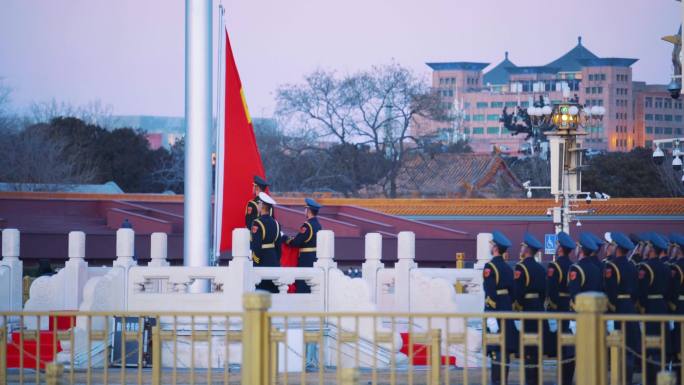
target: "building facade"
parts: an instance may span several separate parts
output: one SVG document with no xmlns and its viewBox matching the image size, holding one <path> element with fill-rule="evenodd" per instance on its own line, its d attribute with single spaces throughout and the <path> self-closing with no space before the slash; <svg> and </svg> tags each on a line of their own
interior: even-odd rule
<svg viewBox="0 0 684 385">
<path fill-rule="evenodd" d="M 511 61 L 507 51 L 503 61 L 487 70 L 489 63 L 467 62 L 426 63 L 432 70 L 432 87 L 441 96 L 444 105 L 456 118 L 454 123 L 438 122 L 424 119 L 415 121 L 413 127 L 415 136 L 432 136 L 440 141 L 466 138 L 475 152 L 491 152 L 495 147 L 502 152 L 515 153 L 525 148 L 525 135 L 512 136 L 499 121 L 505 107 L 510 114 L 518 107 L 525 109 L 542 96 L 553 102 L 561 102 L 565 96 L 578 97 L 582 105 L 605 107 L 605 113 L 601 124 L 588 131 L 583 143 L 586 148 L 608 151 L 628 151 L 635 147 L 649 145 L 654 138 L 673 136 L 682 131 L 682 102 L 671 100 L 665 85 L 650 85 L 633 81 L 631 67 L 638 59 L 620 58 L 601 58 L 586 48 L 579 37 L 576 46 L 556 60 L 541 66 L 518 66 Z"/>
</svg>

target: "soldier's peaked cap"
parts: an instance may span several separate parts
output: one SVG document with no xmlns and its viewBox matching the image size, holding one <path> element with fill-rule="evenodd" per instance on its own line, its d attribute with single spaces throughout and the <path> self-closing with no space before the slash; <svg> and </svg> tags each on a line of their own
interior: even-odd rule
<svg viewBox="0 0 684 385">
<path fill-rule="evenodd" d="M 612 239 L 617 245 L 618 246 L 626 250 L 630 250 L 634 248 L 635 244 L 624 234 L 620 232 L 612 232 L 611 235 Z"/>
<path fill-rule="evenodd" d="M 662 236 L 657 233 L 653 232 L 649 233 L 649 240 L 653 247 L 662 251 L 668 249 L 668 243 Z"/>
<path fill-rule="evenodd" d="M 496 230 L 492 232 L 492 241 L 498 246 L 507 248 L 511 246 L 512 244 L 510 240 L 501 232 Z"/>
<path fill-rule="evenodd" d="M 270 185 L 266 180 L 261 177 L 257 175 L 253 178 L 254 185 L 255 184 L 263 188 L 267 187 Z"/>
<path fill-rule="evenodd" d="M 271 197 L 267 194 L 263 192 L 260 192 L 258 195 L 259 199 L 263 202 L 270 205 L 276 205 L 276 201 Z"/>
<path fill-rule="evenodd" d="M 524 237 L 523 242 L 525 244 L 529 247 L 538 250 L 543 248 L 543 246 L 532 234 L 528 233 L 526 233 Z"/>
<path fill-rule="evenodd" d="M 582 233 L 580 236 L 580 246 L 583 248 L 593 252 L 594 251 L 598 250 L 598 246 L 591 235 L 590 234 L 592 233 Z"/>
<path fill-rule="evenodd" d="M 557 238 L 559 245 L 563 247 L 571 250 L 575 248 L 576 246 L 575 241 L 568 234 L 564 232 L 560 232 L 559 234 L 558 232 Z"/>
<path fill-rule="evenodd" d="M 306 206 L 314 210 L 318 210 L 323 206 L 311 198 L 306 198 L 305 201 Z"/>
</svg>

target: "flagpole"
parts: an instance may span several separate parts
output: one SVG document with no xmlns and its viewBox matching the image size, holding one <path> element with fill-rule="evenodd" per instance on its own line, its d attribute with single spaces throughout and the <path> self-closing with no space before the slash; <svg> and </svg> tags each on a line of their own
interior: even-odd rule
<svg viewBox="0 0 684 385">
<path fill-rule="evenodd" d="M 220 257 L 220 248 L 222 224 L 223 192 L 223 176 L 224 170 L 223 166 L 224 148 L 225 110 L 224 98 L 225 94 L 225 45 L 224 38 L 226 33 L 224 21 L 225 8 L 219 3 L 218 53 L 217 68 L 217 90 L 216 97 L 217 101 L 216 105 L 215 150 L 216 155 L 215 159 L 214 194 L 214 220 L 212 265 L 218 265 Z"/>
<path fill-rule="evenodd" d="M 184 206 L 184 266 L 202 267 L 208 265 L 211 249 L 211 148 L 212 102 L 212 37 L 213 7 L 212 0 L 185 0 L 185 101 L 186 147 L 184 191 L 185 195 Z M 197 282 L 191 286 L 191 292 L 204 292 L 208 290 L 208 281 Z"/>
</svg>

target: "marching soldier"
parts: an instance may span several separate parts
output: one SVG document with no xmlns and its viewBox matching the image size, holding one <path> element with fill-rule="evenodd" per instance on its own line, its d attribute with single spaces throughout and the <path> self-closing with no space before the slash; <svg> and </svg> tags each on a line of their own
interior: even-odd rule
<svg viewBox="0 0 684 385">
<path fill-rule="evenodd" d="M 670 289 L 671 295 L 670 300 L 672 313 L 676 315 L 684 315 L 684 236 L 674 233 L 670 235 L 670 240 L 673 248 L 672 253 L 674 259 L 671 265 L 671 285 Z M 672 339 L 673 343 L 672 361 L 673 367 L 677 374 L 677 383 L 681 383 L 681 333 L 682 327 L 681 322 L 675 322 Z"/>
<path fill-rule="evenodd" d="M 668 243 L 657 234 L 650 232 L 645 249 L 646 260 L 639 265 L 638 277 L 639 285 L 639 304 L 641 312 L 647 314 L 668 314 L 668 308 L 666 300 L 669 283 L 670 271 L 661 258 L 667 251 Z M 660 366 L 659 361 L 667 358 L 662 356 L 659 348 L 651 348 L 646 350 L 648 362 L 646 366 L 646 385 L 656 384 L 656 376 Z M 661 336 L 661 322 L 645 322 L 645 331 L 646 335 L 664 337 L 669 342 L 667 326 L 665 330 L 665 335 Z"/>
<path fill-rule="evenodd" d="M 483 272 L 483 283 L 485 298 L 485 312 L 504 312 L 512 310 L 512 298 L 514 287 L 513 272 L 509 265 L 505 262 L 502 256 L 512 244 L 505 235 L 498 231 L 492 231 L 492 241 L 490 242 L 492 259 L 485 264 Z M 486 354 L 492 359 L 490 368 L 492 384 L 497 385 L 506 384 L 509 370 L 508 362 L 504 368 L 504 379 L 501 378 L 501 364 L 504 358 L 517 351 L 518 336 L 514 321 L 510 319 L 505 320 L 492 318 L 487 318 L 486 326 L 489 333 L 501 333 L 505 331 L 504 338 L 504 353 L 499 345 L 487 345 Z"/>
<path fill-rule="evenodd" d="M 615 254 L 616 244 L 612 237 L 612 233 L 606 232 L 604 235 L 605 242 L 602 243 L 605 244 L 604 251 L 604 261 L 611 261 L 615 258 Z M 602 244 L 598 241 L 595 242 L 599 245 Z"/>
<path fill-rule="evenodd" d="M 259 200 L 257 205 L 260 216 L 253 221 L 251 225 L 251 236 L 250 247 L 252 251 L 252 257 L 255 267 L 276 267 L 280 266 L 280 260 L 278 252 L 280 248 L 281 237 L 280 232 L 280 225 L 270 214 L 276 202 L 266 193 L 260 192 L 258 196 Z M 280 292 L 272 280 L 267 281 L 263 281 L 257 285 L 257 289 L 265 290 L 274 293 Z"/>
<path fill-rule="evenodd" d="M 543 266 L 535 260 L 535 255 L 544 246 L 532 235 L 528 233 L 524 236 L 521 253 L 522 257 L 522 261 L 516 264 L 514 272 L 515 289 L 513 309 L 525 312 L 543 312 L 546 295 L 546 289 L 545 270 Z M 539 352 L 537 346 L 524 347 L 525 378 L 528 385 L 536 385 L 539 381 L 537 368 L 539 355 L 544 353 Z M 538 324 L 537 320 L 524 320 L 521 332 L 528 333 L 538 333 Z M 548 335 L 548 323 L 544 322 L 543 327 Z"/>
<path fill-rule="evenodd" d="M 266 180 L 258 176 L 254 176 L 253 181 L 253 192 L 255 197 L 252 200 L 248 201 L 245 212 L 245 224 L 246 228 L 250 229 L 252 225 L 252 221 L 258 217 L 259 217 L 260 213 L 258 206 L 260 200 L 259 195 L 265 192 L 269 184 Z M 273 209 L 271 208 L 269 215 L 273 216 Z"/>
<path fill-rule="evenodd" d="M 307 197 L 305 200 L 306 205 L 304 215 L 305 213 L 306 220 L 301 226 L 298 234 L 294 237 L 284 239 L 288 245 L 299 248 L 298 267 L 312 267 L 316 259 L 316 233 L 322 229 L 317 217 L 319 211 L 322 206 L 313 199 Z M 310 293 L 310 287 L 302 280 L 295 280 L 296 293 Z"/>
<path fill-rule="evenodd" d="M 614 259 L 606 262 L 604 272 L 604 286 L 608 301 L 609 312 L 616 314 L 636 314 L 637 284 L 637 269 L 626 257 L 635 246 L 631 240 L 623 234 L 615 231 L 611 235 L 613 241 L 616 245 Z M 626 330 L 622 332 L 626 340 L 626 345 L 631 351 L 626 353 L 626 378 L 624 383 L 631 384 L 633 376 L 635 357 L 634 352 L 640 352 L 640 329 L 637 322 L 626 322 Z M 615 322 L 615 330 L 621 330 L 623 322 Z"/>
<path fill-rule="evenodd" d="M 568 272 L 572 263 L 570 256 L 576 246 L 574 241 L 566 232 L 560 232 L 557 236 L 557 258 L 549 263 L 547 268 L 546 289 L 547 296 L 546 305 L 547 311 L 552 312 L 566 312 L 570 311 L 570 296 L 568 286 Z M 571 360 L 574 355 L 571 347 L 562 347 L 560 361 L 570 361 L 562 364 L 562 385 L 568 385 L 572 384 L 574 372 L 574 361 Z M 547 355 L 551 356 L 556 353 L 557 346 L 556 328 L 554 327 L 549 336 L 544 342 L 547 347 Z M 569 321 L 565 320 L 561 322 L 561 332 L 570 334 Z"/>
<path fill-rule="evenodd" d="M 583 233 L 580 237 L 580 241 L 579 258 L 578 262 L 572 265 L 569 271 L 568 278 L 568 287 L 570 295 L 570 309 L 574 311 L 575 297 L 582 292 L 593 291 L 601 291 L 601 270 L 589 258 L 590 255 L 598 250 L 598 246 L 588 233 Z"/>
</svg>

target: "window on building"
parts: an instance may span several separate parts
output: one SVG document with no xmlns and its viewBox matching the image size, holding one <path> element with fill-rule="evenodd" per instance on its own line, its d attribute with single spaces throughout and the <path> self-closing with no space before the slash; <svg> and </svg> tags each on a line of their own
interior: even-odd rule
<svg viewBox="0 0 684 385">
<path fill-rule="evenodd" d="M 510 108 L 511 107 L 515 107 L 517 106 L 517 102 L 513 101 L 507 101 L 505 104 L 505 106 Z"/>
<path fill-rule="evenodd" d="M 673 131 L 672 127 L 665 127 L 664 130 L 664 134 L 667 135 L 672 135 Z"/>
<path fill-rule="evenodd" d="M 653 144 L 653 141 L 651 140 L 646 140 L 645 143 L 645 147 L 647 148 L 651 148 Z"/>
<path fill-rule="evenodd" d="M 597 105 L 599 106 L 603 106 L 604 104 L 602 99 L 598 99 L 600 100 L 597 100 Z"/>
<path fill-rule="evenodd" d="M 655 121 L 663 121 L 663 115 L 659 114 L 656 114 L 654 115 Z"/>
<path fill-rule="evenodd" d="M 664 108 L 669 109 L 673 108 L 672 107 L 672 100 L 668 98 L 664 100 Z"/>
<path fill-rule="evenodd" d="M 653 132 L 653 127 L 647 126 L 645 129 L 646 133 L 648 134 L 652 134 Z"/>
<path fill-rule="evenodd" d="M 664 115 L 664 121 L 671 121 L 669 122 L 673 121 L 673 116 L 669 114 L 665 114 L 667 115 Z"/>
<path fill-rule="evenodd" d="M 503 102 L 491 102 L 490 105 L 491 108 L 502 108 L 503 106 Z"/>
<path fill-rule="evenodd" d="M 675 128 L 675 134 L 678 135 L 682 135 L 682 128 Z"/>
<path fill-rule="evenodd" d="M 487 121 L 499 121 L 500 115 L 498 114 L 488 114 L 487 117 Z"/>
<path fill-rule="evenodd" d="M 653 114 L 645 114 L 645 120 L 651 121 L 652 119 L 653 121 Z"/>
<path fill-rule="evenodd" d="M 472 116 L 472 120 L 475 121 L 484 121 L 485 119 L 485 115 L 483 114 L 476 114 Z"/>
<path fill-rule="evenodd" d="M 663 99 L 661 98 L 655 98 L 655 107 L 658 108 L 663 108 Z"/>
<path fill-rule="evenodd" d="M 600 80 L 605 81 L 606 79 L 606 74 L 602 73 L 601 75 L 600 73 Z"/>
<path fill-rule="evenodd" d="M 484 134 L 484 128 L 482 127 L 473 127 L 472 130 L 472 134 L 475 135 L 480 135 Z"/>
<path fill-rule="evenodd" d="M 451 90 L 448 90 L 448 95 L 449 97 L 453 97 L 454 95 L 453 90 L 449 89 Z"/>
<path fill-rule="evenodd" d="M 529 102 L 527 101 L 523 101 L 522 103 L 521 101 L 521 106 L 522 108 L 526 108 L 529 107 Z"/>
<path fill-rule="evenodd" d="M 464 128 L 463 131 L 464 129 L 464 134 L 469 135 L 470 133 L 470 128 Z"/>
<path fill-rule="evenodd" d="M 603 92 L 603 87 L 597 87 L 597 93 L 600 94 Z"/>
<path fill-rule="evenodd" d="M 591 94 L 591 87 L 586 87 L 585 92 L 587 94 Z"/>
<path fill-rule="evenodd" d="M 654 129 L 656 135 L 664 134 L 663 133 L 663 128 L 661 127 L 655 127 L 655 131 Z"/>
<path fill-rule="evenodd" d="M 683 106 L 683 105 L 682 101 L 675 101 L 674 105 L 675 109 L 681 110 Z"/>
<path fill-rule="evenodd" d="M 594 79 L 594 75 L 593 74 L 589 74 L 588 76 L 588 80 L 591 81 L 595 80 Z"/>
<path fill-rule="evenodd" d="M 644 104 L 646 108 L 650 108 L 653 107 L 653 98 L 651 97 L 645 97 L 644 102 Z"/>
<path fill-rule="evenodd" d="M 487 127 L 487 134 L 491 135 L 495 135 L 499 134 L 499 127 L 495 127 L 489 126 L 491 127 Z"/>
<path fill-rule="evenodd" d="M 486 102 L 477 102 L 476 105 L 476 107 L 480 109 L 482 108 L 486 108 L 488 107 L 488 103 Z"/>
</svg>

